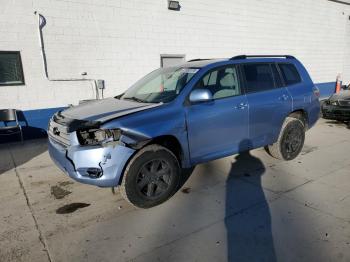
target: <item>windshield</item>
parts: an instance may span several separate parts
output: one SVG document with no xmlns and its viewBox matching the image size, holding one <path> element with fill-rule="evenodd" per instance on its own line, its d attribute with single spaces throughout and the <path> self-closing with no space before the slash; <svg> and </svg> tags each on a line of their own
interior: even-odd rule
<svg viewBox="0 0 350 262">
<path fill-rule="evenodd" d="M 133 100 L 138 102 L 142 102 L 149 103 L 169 102 L 175 99 L 182 90 L 187 83 L 191 80 L 195 73 L 199 71 L 199 68 L 169 67 L 167 68 L 161 68 L 152 72 L 141 79 L 128 89 L 121 98 L 127 100 Z"/>
</svg>

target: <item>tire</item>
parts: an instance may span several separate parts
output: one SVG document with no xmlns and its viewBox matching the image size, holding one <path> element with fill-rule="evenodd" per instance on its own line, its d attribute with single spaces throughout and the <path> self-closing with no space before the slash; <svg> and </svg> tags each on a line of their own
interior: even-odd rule
<svg viewBox="0 0 350 262">
<path fill-rule="evenodd" d="M 159 145 L 154 144 L 145 147 L 135 154 L 126 167 L 120 188 L 120 192 L 125 199 L 133 205 L 140 208 L 150 208 L 159 205 L 167 200 L 177 191 L 180 180 L 180 165 L 175 155 L 168 149 Z"/>
<path fill-rule="evenodd" d="M 305 127 L 303 122 L 299 119 L 291 117 L 287 117 L 284 122 L 281 129 L 277 142 L 264 148 L 273 157 L 278 159 L 287 161 L 295 159 L 301 151 L 303 147 L 305 139 Z"/>
</svg>

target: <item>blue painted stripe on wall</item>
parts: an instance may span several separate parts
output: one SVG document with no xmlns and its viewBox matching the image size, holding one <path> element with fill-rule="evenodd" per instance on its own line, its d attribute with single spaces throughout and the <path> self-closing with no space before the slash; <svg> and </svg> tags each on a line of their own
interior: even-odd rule
<svg viewBox="0 0 350 262">
<path fill-rule="evenodd" d="M 24 111 L 19 115 L 20 119 L 20 121 L 25 123 L 25 121 L 27 122 L 29 126 L 31 126 L 44 129 L 46 130 L 50 118 L 57 112 L 66 108 L 67 107 L 60 107 L 58 108 L 40 109 L 36 110 L 32 110 Z"/>
<path fill-rule="evenodd" d="M 23 131 L 23 135 L 25 140 L 38 138 L 42 138 L 47 136 L 46 132 L 49 120 L 53 114 L 60 110 L 66 109 L 64 107 L 57 108 L 53 108 L 33 110 L 23 111 L 17 111 L 19 121 Z M 19 135 L 14 135 L 8 136 L 0 136 L 0 143 L 3 143 L 17 141 L 19 140 Z M 0 122 L 0 126 L 4 126 L 4 122 Z M 13 125 L 13 123 L 8 123 L 8 125 Z"/>
<path fill-rule="evenodd" d="M 334 93 L 335 89 L 335 82 L 329 82 L 325 83 L 320 83 L 314 84 L 319 88 L 320 92 L 320 100 L 328 98 Z"/>
<path fill-rule="evenodd" d="M 39 109 L 37 110 L 19 111 L 19 118 L 20 122 L 23 127 L 24 139 L 30 139 L 37 138 L 46 136 L 46 131 L 49 120 L 53 114 L 60 110 L 66 109 L 63 107 L 57 107 L 59 108 Z M 320 90 L 320 94 L 321 100 L 330 97 L 334 92 L 335 86 L 335 82 L 328 82 L 326 83 L 319 83 L 315 84 Z M 0 137 L 0 142 L 10 142 L 9 138 Z M 14 140 L 19 139 L 14 134 Z M 1 125 L 4 123 L 0 123 L 0 127 Z"/>
</svg>

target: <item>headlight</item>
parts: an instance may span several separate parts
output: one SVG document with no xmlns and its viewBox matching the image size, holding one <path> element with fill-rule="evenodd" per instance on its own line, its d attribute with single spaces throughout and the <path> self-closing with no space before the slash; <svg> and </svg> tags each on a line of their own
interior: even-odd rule
<svg viewBox="0 0 350 262">
<path fill-rule="evenodd" d="M 118 129 L 91 129 L 89 130 L 81 130 L 77 131 L 78 140 L 81 145 L 100 145 L 109 142 L 114 141 L 118 141 L 122 132 Z"/>
</svg>

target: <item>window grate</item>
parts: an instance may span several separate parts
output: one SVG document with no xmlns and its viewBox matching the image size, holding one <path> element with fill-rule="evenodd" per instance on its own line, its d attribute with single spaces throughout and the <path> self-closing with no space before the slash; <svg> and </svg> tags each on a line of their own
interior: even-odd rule
<svg viewBox="0 0 350 262">
<path fill-rule="evenodd" d="M 24 78 L 21 58 L 20 53 L 21 52 L 15 51 L 0 51 L 0 85 L 24 85 Z"/>
</svg>

